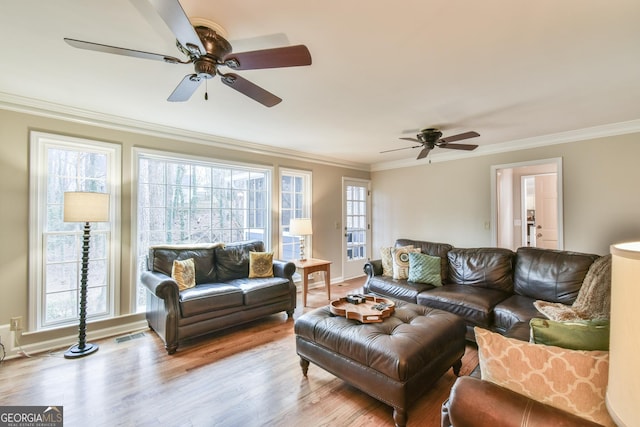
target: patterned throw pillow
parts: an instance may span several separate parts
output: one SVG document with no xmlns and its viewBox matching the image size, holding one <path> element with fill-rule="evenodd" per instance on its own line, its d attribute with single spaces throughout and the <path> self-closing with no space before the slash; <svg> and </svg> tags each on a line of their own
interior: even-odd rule
<svg viewBox="0 0 640 427">
<path fill-rule="evenodd" d="M 178 285 L 180 291 L 191 288 L 195 286 L 195 264 L 193 258 L 189 258 L 184 260 L 174 260 L 172 268 L 171 277 L 175 280 Z"/>
<path fill-rule="evenodd" d="M 249 278 L 260 278 L 273 277 L 273 252 L 258 252 L 252 251 L 248 253 L 250 257 L 249 262 Z"/>
<path fill-rule="evenodd" d="M 393 247 L 383 247 L 379 250 L 381 251 L 381 262 L 383 271 L 382 274 L 383 276 L 392 277 L 393 275 L 393 260 L 392 253 Z M 409 245 L 407 246 L 403 246 L 403 248 L 413 249 L 414 245 Z"/>
<path fill-rule="evenodd" d="M 409 252 L 421 252 L 421 248 L 398 247 L 400 248 L 393 248 L 391 252 L 392 252 L 393 267 L 393 279 L 408 279 L 409 263 Z"/>
<path fill-rule="evenodd" d="M 412 282 L 430 284 L 434 286 L 442 286 L 441 277 L 441 258 L 439 257 L 429 255 L 415 252 L 409 252 L 409 263 L 408 280 Z"/>
<path fill-rule="evenodd" d="M 604 351 L 581 351 L 565 349 L 558 347 L 530 343 L 510 338 L 476 327 L 475 332 L 482 379 L 489 381 L 535 400 L 563 410 L 597 423 L 607 426 L 616 426 L 606 409 L 605 396 L 608 380 L 609 353 Z"/>
</svg>

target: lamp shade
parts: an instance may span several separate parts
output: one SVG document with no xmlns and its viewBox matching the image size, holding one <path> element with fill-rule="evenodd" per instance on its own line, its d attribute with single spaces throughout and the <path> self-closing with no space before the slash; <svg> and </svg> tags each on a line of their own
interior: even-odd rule
<svg viewBox="0 0 640 427">
<path fill-rule="evenodd" d="M 310 218 L 300 218 L 296 219 L 291 219 L 289 229 L 289 234 L 295 236 L 304 236 L 312 234 L 312 224 Z"/>
<path fill-rule="evenodd" d="M 64 192 L 64 222 L 105 222 L 109 220 L 109 194 L 105 193 L 87 192 Z"/>
<path fill-rule="evenodd" d="M 635 323 L 640 297 L 640 242 L 614 244 L 609 248 L 612 256 L 610 355 L 609 377 L 606 398 L 607 407 L 612 418 L 620 426 L 632 426 L 637 424 L 640 419 L 640 365 L 638 361 L 638 352 L 640 348 L 640 330 Z"/>
</svg>

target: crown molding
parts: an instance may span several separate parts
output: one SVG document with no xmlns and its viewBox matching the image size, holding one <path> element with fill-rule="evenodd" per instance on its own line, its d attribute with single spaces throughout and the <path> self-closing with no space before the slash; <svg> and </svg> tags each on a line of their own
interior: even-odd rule
<svg viewBox="0 0 640 427">
<path fill-rule="evenodd" d="M 0 92 L 0 108 L 12 111 L 105 128 L 157 137 L 173 139 L 225 149 L 284 158 L 300 161 L 358 170 L 369 171 L 369 165 L 353 162 L 282 148 L 253 143 L 245 141 L 172 127 L 78 108 L 36 99 Z"/>
<path fill-rule="evenodd" d="M 640 132 L 640 119 L 604 125 L 540 136 L 481 146 L 473 151 L 460 152 L 455 150 L 430 154 L 429 159 L 418 161 L 411 159 L 376 163 L 371 165 L 371 171 L 378 171 L 417 166 L 428 162 L 435 163 L 502 153 L 521 150 L 593 139 Z"/>
</svg>

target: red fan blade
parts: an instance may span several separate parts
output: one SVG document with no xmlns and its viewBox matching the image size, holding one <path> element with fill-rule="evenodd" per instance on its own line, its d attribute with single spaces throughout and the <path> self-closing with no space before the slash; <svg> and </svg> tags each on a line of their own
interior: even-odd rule
<svg viewBox="0 0 640 427">
<path fill-rule="evenodd" d="M 427 156 L 431 150 L 431 148 L 427 147 L 425 147 L 419 154 L 416 159 L 418 160 L 423 158 L 427 157 Z"/>
<path fill-rule="evenodd" d="M 444 138 L 439 139 L 438 143 L 443 144 L 447 144 L 451 142 L 462 140 L 466 139 L 480 136 L 477 132 L 471 131 L 455 135 Z"/>
<path fill-rule="evenodd" d="M 251 98 L 267 107 L 271 107 L 280 103 L 282 99 L 262 88 L 236 74 L 229 73 L 227 74 L 220 74 L 222 82 L 228 86 Z"/>
<path fill-rule="evenodd" d="M 67 38 L 64 38 L 64 41 L 71 46 L 77 48 L 94 51 L 112 54 L 116 54 L 126 56 L 147 59 L 162 61 L 170 63 L 187 63 L 191 61 L 183 61 L 171 56 L 123 48 L 107 45 L 90 42 Z"/>
<path fill-rule="evenodd" d="M 233 69 L 240 70 L 275 68 L 301 66 L 311 65 L 312 62 L 310 53 L 306 46 L 302 45 L 269 49 L 237 53 L 233 53 L 224 58 L 223 63 Z"/>
<path fill-rule="evenodd" d="M 167 100 L 171 102 L 183 102 L 189 100 L 192 95 L 199 86 L 202 80 L 203 79 L 196 74 L 189 74 L 191 75 L 186 75 L 183 79 L 174 90 Z"/>
<path fill-rule="evenodd" d="M 462 150 L 466 150 L 470 151 L 473 150 L 478 147 L 478 145 L 468 144 L 439 144 L 437 145 L 441 148 L 455 149 Z"/>
</svg>

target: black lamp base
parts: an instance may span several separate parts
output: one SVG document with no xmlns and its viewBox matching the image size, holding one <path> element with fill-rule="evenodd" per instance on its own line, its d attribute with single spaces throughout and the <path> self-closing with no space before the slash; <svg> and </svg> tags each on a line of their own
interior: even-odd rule
<svg viewBox="0 0 640 427">
<path fill-rule="evenodd" d="M 86 343 L 83 349 L 79 349 L 79 344 L 77 344 L 68 349 L 64 354 L 64 358 L 77 358 L 86 356 L 95 352 L 100 348 L 97 344 Z"/>
</svg>

